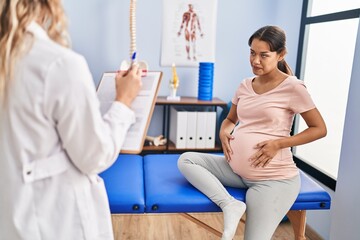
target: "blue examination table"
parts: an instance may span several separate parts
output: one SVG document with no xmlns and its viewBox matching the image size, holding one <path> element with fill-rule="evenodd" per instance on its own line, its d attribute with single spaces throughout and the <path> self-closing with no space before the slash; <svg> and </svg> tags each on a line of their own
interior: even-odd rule
<svg viewBox="0 0 360 240">
<path fill-rule="evenodd" d="M 121 154 L 113 165 L 107 170 L 99 175 L 104 179 L 109 199 L 110 207 L 112 214 L 167 213 L 178 213 L 190 220 L 204 227 L 204 223 L 201 222 L 187 213 L 211 212 L 218 212 L 222 210 L 217 206 L 204 195 L 196 189 L 182 176 L 177 167 L 177 161 L 180 154 L 151 154 L 143 156 Z M 323 210 L 330 209 L 331 199 L 329 194 L 318 184 L 309 177 L 303 172 L 301 172 L 301 189 L 298 197 L 287 215 L 293 227 L 296 240 L 305 240 L 306 210 Z M 246 201 L 245 196 L 247 190 L 228 187 L 230 194 L 239 200 Z M 205 227 L 215 234 L 221 237 L 221 233 L 209 226 Z"/>
</svg>

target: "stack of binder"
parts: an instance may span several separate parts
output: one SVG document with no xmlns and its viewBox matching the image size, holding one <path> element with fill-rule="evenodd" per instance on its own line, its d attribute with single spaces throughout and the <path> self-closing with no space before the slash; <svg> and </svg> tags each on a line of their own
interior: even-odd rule
<svg viewBox="0 0 360 240">
<path fill-rule="evenodd" d="M 216 111 L 200 111 L 193 109 L 189 109 L 178 107 L 170 107 L 170 116 L 171 122 L 170 126 L 169 139 L 175 144 L 176 148 L 182 149 L 191 148 L 215 148 L 216 117 Z"/>
</svg>

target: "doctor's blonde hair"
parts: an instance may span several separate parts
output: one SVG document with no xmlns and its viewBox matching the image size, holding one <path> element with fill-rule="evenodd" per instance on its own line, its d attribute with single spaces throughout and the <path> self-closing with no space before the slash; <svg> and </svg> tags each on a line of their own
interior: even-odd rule
<svg viewBox="0 0 360 240">
<path fill-rule="evenodd" d="M 20 58 L 31 46 L 31 44 L 27 44 L 26 38 L 33 37 L 26 30 L 27 26 L 33 21 L 40 22 L 51 39 L 60 44 L 67 47 L 69 46 L 69 39 L 67 29 L 67 24 L 66 19 L 62 5 L 61 0 L 0 0 L 0 82 L 0 102 L 5 98 L 7 89 L 11 80 L 13 77 L 14 67 L 18 58 Z"/>
</svg>

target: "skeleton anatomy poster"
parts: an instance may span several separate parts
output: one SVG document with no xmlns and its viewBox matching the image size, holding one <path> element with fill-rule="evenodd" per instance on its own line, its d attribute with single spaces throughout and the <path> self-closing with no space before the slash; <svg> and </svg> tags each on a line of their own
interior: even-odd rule
<svg viewBox="0 0 360 240">
<path fill-rule="evenodd" d="M 171 66 L 173 62 L 178 66 L 189 66 L 198 67 L 198 62 L 215 62 L 216 19 L 217 5 L 217 0 L 190 0 L 186 1 L 182 0 L 163 0 L 163 30 L 162 43 L 161 66 Z"/>
</svg>

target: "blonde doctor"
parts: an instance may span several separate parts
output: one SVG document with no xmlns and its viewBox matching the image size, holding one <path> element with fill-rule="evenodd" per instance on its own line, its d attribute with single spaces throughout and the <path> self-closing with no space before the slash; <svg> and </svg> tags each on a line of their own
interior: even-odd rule
<svg viewBox="0 0 360 240">
<path fill-rule="evenodd" d="M 84 58 L 67 48 L 65 21 L 61 0 L 1 0 L 0 5 L 1 16 L 0 35 L 0 219 L 0 240 L 35 239 L 64 239 L 68 240 L 93 239 L 113 239 L 111 220 L 107 197 L 103 181 L 96 175 L 110 166 L 115 160 L 125 139 L 125 135 L 129 127 L 135 120 L 134 113 L 129 107 L 141 86 L 140 70 L 135 66 L 127 73 L 119 73 L 116 79 L 117 95 L 110 109 L 103 117 L 100 113 L 99 105 L 92 78 Z"/>
</svg>

